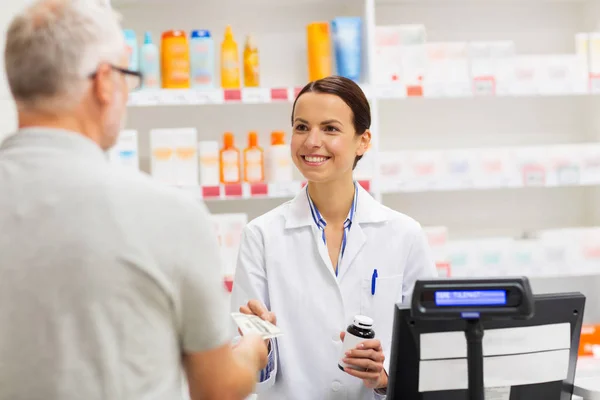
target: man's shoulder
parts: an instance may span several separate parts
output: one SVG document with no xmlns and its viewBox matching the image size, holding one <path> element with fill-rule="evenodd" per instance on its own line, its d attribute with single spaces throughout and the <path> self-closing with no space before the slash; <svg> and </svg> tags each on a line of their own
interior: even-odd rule
<svg viewBox="0 0 600 400">
<path fill-rule="evenodd" d="M 161 215 L 172 215 L 175 213 L 180 215 L 198 211 L 201 206 L 198 200 L 193 194 L 178 188 L 166 185 L 153 179 L 152 177 L 142 172 L 126 170 L 116 167 L 111 166 L 108 172 L 109 176 L 106 183 L 111 197 L 118 198 L 122 200 L 121 202 L 133 208 L 137 208 L 141 211 L 162 210 Z"/>
</svg>

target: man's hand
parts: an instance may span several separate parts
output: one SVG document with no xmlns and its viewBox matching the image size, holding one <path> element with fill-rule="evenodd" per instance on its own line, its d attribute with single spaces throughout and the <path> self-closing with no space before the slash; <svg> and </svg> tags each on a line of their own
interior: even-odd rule
<svg viewBox="0 0 600 400">
<path fill-rule="evenodd" d="M 268 352 L 266 344 L 260 335 L 254 334 L 243 336 L 233 349 L 234 354 L 238 357 L 238 359 L 246 363 L 249 367 L 260 371 L 266 367 L 268 360 Z"/>
<path fill-rule="evenodd" d="M 239 312 L 244 314 L 251 315 L 255 315 L 259 317 L 264 320 L 276 325 L 276 315 L 268 310 L 260 301 L 256 300 L 250 300 L 247 305 L 239 307 Z M 266 340 L 265 343 L 270 347 L 270 340 Z M 240 335 L 243 334 L 238 329 Z"/>
<path fill-rule="evenodd" d="M 363 371 L 357 370 L 350 368 L 345 368 L 344 371 L 350 375 L 363 380 L 364 385 L 371 389 L 380 389 L 387 388 L 388 382 L 388 376 L 383 366 L 385 358 L 380 341 L 376 339 L 370 339 L 362 342 L 354 349 L 349 350 L 342 361 L 347 364 L 362 369 Z M 345 331 L 340 334 L 342 342 L 345 337 Z"/>
</svg>

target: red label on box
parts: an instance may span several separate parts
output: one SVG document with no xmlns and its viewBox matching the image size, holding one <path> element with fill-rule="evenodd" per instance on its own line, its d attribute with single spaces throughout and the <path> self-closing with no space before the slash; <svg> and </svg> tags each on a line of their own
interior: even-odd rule
<svg viewBox="0 0 600 400">
<path fill-rule="evenodd" d="M 220 197 L 220 187 L 218 186 L 204 186 L 200 189 L 202 189 L 202 197 L 205 198 L 211 198 Z"/>
<path fill-rule="evenodd" d="M 265 183 L 254 183 L 250 185 L 250 192 L 251 196 L 266 196 L 268 193 L 268 185 Z"/>
<path fill-rule="evenodd" d="M 232 292 L 233 284 L 233 280 L 229 278 L 225 278 L 224 283 L 226 290 L 230 293 Z"/>
<path fill-rule="evenodd" d="M 241 197 L 242 195 L 242 185 L 240 184 L 229 184 L 225 185 L 225 196 L 232 197 Z"/>
<path fill-rule="evenodd" d="M 451 277 L 451 268 L 450 263 L 446 262 L 436 262 L 436 268 L 438 272 L 438 276 L 441 277 Z"/>
<path fill-rule="evenodd" d="M 288 89 L 286 88 L 272 88 L 271 91 L 271 98 L 272 100 L 283 101 L 288 101 Z"/>
<path fill-rule="evenodd" d="M 407 96 L 412 97 L 422 97 L 423 95 L 423 89 L 421 85 L 415 85 L 411 86 L 407 86 Z"/>
<path fill-rule="evenodd" d="M 298 87 L 294 89 L 294 98 L 295 100 L 302 89 L 302 87 Z"/>
<path fill-rule="evenodd" d="M 370 181 L 366 180 L 358 181 L 358 182 L 368 193 L 370 190 Z"/>
<path fill-rule="evenodd" d="M 228 89 L 224 90 L 224 100 L 227 101 L 241 101 L 242 97 L 241 90 L 237 89 Z"/>
</svg>

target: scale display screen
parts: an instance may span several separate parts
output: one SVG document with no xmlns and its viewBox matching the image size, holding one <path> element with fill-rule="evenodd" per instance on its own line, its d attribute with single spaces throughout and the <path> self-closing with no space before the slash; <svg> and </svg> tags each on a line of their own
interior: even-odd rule
<svg viewBox="0 0 600 400">
<path fill-rule="evenodd" d="M 507 306 L 507 290 L 500 290 L 494 289 L 492 290 L 451 290 L 435 291 L 435 305 L 441 307 L 482 306 Z"/>
</svg>

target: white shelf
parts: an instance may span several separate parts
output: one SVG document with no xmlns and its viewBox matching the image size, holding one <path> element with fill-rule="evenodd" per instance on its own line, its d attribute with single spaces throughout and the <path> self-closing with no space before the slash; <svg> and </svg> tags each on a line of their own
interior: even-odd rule
<svg viewBox="0 0 600 400">
<path fill-rule="evenodd" d="M 131 93 L 128 104 L 131 107 L 168 106 L 182 106 L 236 104 L 264 104 L 293 102 L 301 87 L 275 87 L 273 88 L 209 89 L 176 89 L 142 90 Z M 420 95 L 409 95 L 410 90 L 401 85 L 396 86 L 390 85 L 374 87 L 362 84 L 361 87 L 369 99 L 390 100 L 446 99 L 462 99 L 488 97 L 505 97 L 503 98 L 574 96 L 596 95 L 600 92 L 593 92 L 577 90 L 546 92 L 535 91 L 527 92 L 522 91 L 518 92 L 481 95 L 474 95 L 472 91 L 466 90 L 458 90 L 452 94 L 437 92 L 428 93 L 427 89 L 419 88 Z"/>
</svg>

